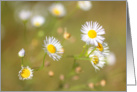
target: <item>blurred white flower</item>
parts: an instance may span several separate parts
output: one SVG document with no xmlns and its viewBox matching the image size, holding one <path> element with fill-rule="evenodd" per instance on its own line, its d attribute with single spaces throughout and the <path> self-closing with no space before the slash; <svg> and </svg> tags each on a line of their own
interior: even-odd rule
<svg viewBox="0 0 137 92">
<path fill-rule="evenodd" d="M 19 14 L 20 19 L 24 21 L 28 20 L 30 17 L 31 16 L 31 12 L 28 10 L 22 10 Z"/>
<path fill-rule="evenodd" d="M 22 68 L 19 72 L 19 76 L 18 74 L 20 80 L 25 80 L 26 79 L 27 80 L 32 78 L 33 76 L 33 69 L 29 68 L 29 66 L 25 67 L 22 66 Z"/>
<path fill-rule="evenodd" d="M 58 40 L 53 37 L 48 37 L 50 38 L 46 37 L 46 39 L 44 41 L 44 50 L 53 60 L 57 60 L 57 61 L 62 57 L 60 56 L 64 53 L 60 50 L 62 50 L 62 46 Z"/>
<path fill-rule="evenodd" d="M 78 7 L 83 10 L 86 11 L 90 10 L 92 7 L 92 5 L 90 1 L 78 1 Z"/>
<path fill-rule="evenodd" d="M 82 38 L 81 39 L 88 44 L 92 44 L 93 45 L 98 46 L 98 43 L 101 43 L 102 44 L 105 38 L 100 35 L 106 34 L 105 33 L 105 32 L 104 28 L 97 23 L 98 22 L 94 22 L 90 21 L 92 22 L 87 22 L 83 25 L 82 26 L 81 31 L 83 34 L 82 33 Z"/>
<path fill-rule="evenodd" d="M 34 16 L 31 20 L 32 25 L 36 27 L 39 27 L 43 25 L 45 21 L 45 18 L 42 16 Z"/>
<path fill-rule="evenodd" d="M 22 48 L 18 53 L 19 58 L 20 57 L 24 57 L 25 53 L 25 50 Z"/>
<path fill-rule="evenodd" d="M 54 3 L 56 4 L 52 4 L 49 8 L 49 12 L 50 11 L 52 15 L 59 17 L 61 17 L 65 16 L 66 12 L 65 8 L 64 7 L 61 3 Z"/>
<path fill-rule="evenodd" d="M 116 62 L 116 58 L 114 53 L 110 52 L 110 53 L 107 57 L 107 61 L 108 65 L 114 65 Z"/>
</svg>

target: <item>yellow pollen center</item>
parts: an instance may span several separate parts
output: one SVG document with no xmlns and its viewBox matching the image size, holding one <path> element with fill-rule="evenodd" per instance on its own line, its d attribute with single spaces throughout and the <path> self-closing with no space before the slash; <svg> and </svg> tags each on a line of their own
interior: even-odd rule
<svg viewBox="0 0 137 92">
<path fill-rule="evenodd" d="M 92 60 L 94 64 L 98 64 L 99 60 L 98 56 L 94 56 L 93 55 Z"/>
<path fill-rule="evenodd" d="M 53 8 L 53 13 L 56 15 L 60 15 L 60 11 L 59 10 L 55 8 L 54 10 Z"/>
<path fill-rule="evenodd" d="M 103 45 L 99 43 L 98 44 L 97 49 L 98 47 L 99 51 L 103 51 Z"/>
<path fill-rule="evenodd" d="M 50 44 L 47 46 L 47 50 L 51 53 L 55 53 L 56 51 L 56 49 L 54 45 Z"/>
<path fill-rule="evenodd" d="M 21 77 L 24 78 L 28 78 L 29 77 L 31 73 L 29 69 L 23 69 L 21 73 Z"/>
<path fill-rule="evenodd" d="M 35 26 L 40 26 L 40 23 L 39 22 L 35 22 Z"/>
<path fill-rule="evenodd" d="M 88 32 L 88 36 L 91 38 L 95 38 L 97 36 L 97 32 L 94 30 L 89 30 Z"/>
</svg>

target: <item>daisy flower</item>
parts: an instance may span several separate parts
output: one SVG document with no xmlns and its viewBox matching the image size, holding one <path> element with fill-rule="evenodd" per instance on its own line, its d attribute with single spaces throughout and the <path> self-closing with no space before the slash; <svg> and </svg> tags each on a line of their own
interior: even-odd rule
<svg viewBox="0 0 137 92">
<path fill-rule="evenodd" d="M 97 50 L 101 52 L 101 54 L 105 55 L 103 56 L 108 56 L 109 54 L 109 47 L 107 43 L 101 43 L 103 44 L 99 43 L 98 42 Z"/>
<path fill-rule="evenodd" d="M 25 67 L 22 66 L 22 68 L 19 72 L 19 76 L 18 74 L 20 80 L 25 80 L 26 79 L 27 80 L 32 78 L 33 76 L 33 69 L 29 68 L 29 66 Z"/>
<path fill-rule="evenodd" d="M 30 18 L 31 14 L 32 13 L 28 10 L 22 10 L 19 14 L 19 18 L 24 21 L 28 20 Z"/>
<path fill-rule="evenodd" d="M 103 68 L 103 67 L 105 63 L 105 58 L 102 54 L 97 51 L 94 51 L 94 52 L 89 55 L 89 56 L 91 63 L 96 70 L 101 70 L 98 68 Z M 87 53 L 89 53 L 93 50 L 89 50 L 89 52 Z"/>
<path fill-rule="evenodd" d="M 65 8 L 64 7 L 61 3 L 56 3 L 52 4 L 49 8 L 49 12 L 50 11 L 52 15 L 59 17 L 61 17 L 65 16 L 66 12 Z"/>
<path fill-rule="evenodd" d="M 48 37 L 50 38 L 46 37 L 46 39 L 44 41 L 44 49 L 47 54 L 54 60 L 58 60 L 57 61 L 61 58 L 62 51 L 60 50 L 62 50 L 62 46 L 58 40 L 57 40 L 53 37 Z"/>
<path fill-rule="evenodd" d="M 25 55 L 25 50 L 22 48 L 18 53 L 19 58 L 20 57 L 24 57 Z"/>
<path fill-rule="evenodd" d="M 90 1 L 78 1 L 78 7 L 83 10 L 86 11 L 90 10 L 92 7 L 92 5 Z"/>
<path fill-rule="evenodd" d="M 93 45 L 98 46 L 98 42 L 99 43 L 103 44 L 101 43 L 103 42 L 105 38 L 100 35 L 106 34 L 105 33 L 105 31 L 102 26 L 101 26 L 96 22 L 91 22 L 93 21 L 89 22 L 86 22 L 83 26 L 82 24 L 81 32 L 83 33 L 82 36 L 82 40 L 88 44 L 92 44 Z"/>
<path fill-rule="evenodd" d="M 43 25 L 45 21 L 45 18 L 42 16 L 34 16 L 31 20 L 32 25 L 36 27 L 39 27 Z"/>
</svg>

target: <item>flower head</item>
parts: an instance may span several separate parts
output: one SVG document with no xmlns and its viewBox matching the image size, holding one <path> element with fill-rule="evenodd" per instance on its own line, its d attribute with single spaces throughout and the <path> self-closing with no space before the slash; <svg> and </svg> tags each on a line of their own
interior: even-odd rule
<svg viewBox="0 0 137 92">
<path fill-rule="evenodd" d="M 53 37 L 48 37 L 50 38 L 46 37 L 46 39 L 44 41 L 44 49 L 47 54 L 52 58 L 54 59 L 52 60 L 57 60 L 58 61 L 61 57 L 62 52 L 63 54 L 62 50 L 62 46 L 58 40 L 57 40 Z"/>
<path fill-rule="evenodd" d="M 42 16 L 34 16 L 31 20 L 32 25 L 36 27 L 39 27 L 43 25 L 45 21 L 45 18 Z"/>
<path fill-rule="evenodd" d="M 28 10 L 22 10 L 19 14 L 20 19 L 24 21 L 28 20 L 30 17 L 31 16 L 31 12 Z"/>
<path fill-rule="evenodd" d="M 24 57 L 25 55 L 25 50 L 22 48 L 18 53 L 19 58 L 20 57 Z"/>
<path fill-rule="evenodd" d="M 89 1 L 78 1 L 78 7 L 83 10 L 86 11 L 90 10 L 92 6 L 91 2 Z"/>
<path fill-rule="evenodd" d="M 103 56 L 108 56 L 109 54 L 109 47 L 107 43 L 101 43 L 103 44 L 99 43 L 98 42 L 97 50 L 101 52 L 101 54 L 105 55 Z"/>
<path fill-rule="evenodd" d="M 22 65 L 22 69 L 19 71 L 19 75 L 18 75 L 20 80 L 24 80 L 27 79 L 25 80 L 30 79 L 33 77 L 33 69 L 32 69 L 27 66 L 28 67 L 23 67 Z"/>
<path fill-rule="evenodd" d="M 52 15 L 59 17 L 61 17 L 65 16 L 66 12 L 65 8 L 64 7 L 61 3 L 56 3 L 52 4 L 49 8 L 49 12 L 50 11 Z"/>
<path fill-rule="evenodd" d="M 96 70 L 101 70 L 98 68 L 103 68 L 103 67 L 105 63 L 105 57 L 100 53 L 97 51 L 95 51 L 89 55 L 90 60 L 93 66 Z M 90 53 L 92 50 L 91 51 L 89 47 L 88 53 Z"/>
<path fill-rule="evenodd" d="M 82 24 L 81 32 L 83 33 L 82 36 L 82 40 L 86 42 L 87 44 L 91 44 L 97 46 L 98 46 L 98 43 L 101 43 L 102 44 L 105 38 L 101 36 L 101 35 L 105 34 L 105 30 L 101 27 L 103 26 L 101 26 L 96 22 L 91 22 L 93 21 L 89 22 L 86 22 L 83 26 Z"/>
</svg>

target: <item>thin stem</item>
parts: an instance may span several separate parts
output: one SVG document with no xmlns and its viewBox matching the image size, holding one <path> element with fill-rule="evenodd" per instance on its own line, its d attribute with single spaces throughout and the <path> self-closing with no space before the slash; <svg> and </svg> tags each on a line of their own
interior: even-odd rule
<svg viewBox="0 0 137 92">
<path fill-rule="evenodd" d="M 21 66 L 23 66 L 23 56 L 21 59 Z"/>
<path fill-rule="evenodd" d="M 88 55 L 87 57 L 89 57 L 89 55 L 93 53 L 96 49 L 98 47 L 95 47 Z"/>
<path fill-rule="evenodd" d="M 45 60 L 47 53 L 45 53 L 43 60 L 43 62 L 41 66 L 42 67 L 37 68 L 39 69 L 34 69 L 34 71 L 36 71 L 40 70 L 44 68 Z"/>
<path fill-rule="evenodd" d="M 84 52 L 87 45 L 86 43 L 83 47 L 83 49 L 80 55 L 78 56 L 81 57 L 82 57 Z"/>
</svg>

